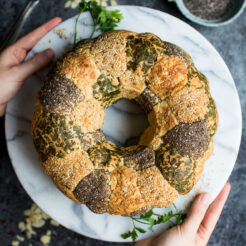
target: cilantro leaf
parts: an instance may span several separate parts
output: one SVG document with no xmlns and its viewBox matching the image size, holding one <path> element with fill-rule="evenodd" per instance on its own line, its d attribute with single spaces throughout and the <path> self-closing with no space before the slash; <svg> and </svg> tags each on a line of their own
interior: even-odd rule
<svg viewBox="0 0 246 246">
<path fill-rule="evenodd" d="M 153 218 L 151 218 L 147 221 L 149 221 L 149 225 L 151 225 L 147 228 L 152 231 L 153 229 L 154 224 L 155 226 L 155 219 Z"/>
<path fill-rule="evenodd" d="M 91 39 L 97 30 L 101 30 L 103 32 L 111 31 L 112 30 L 116 27 L 117 27 L 119 22 L 123 19 L 123 17 L 122 12 L 121 14 L 119 10 L 108 11 L 105 6 L 101 6 L 94 0 L 89 1 L 83 0 L 81 0 L 81 1 L 79 5 L 79 9 L 80 13 L 76 19 L 75 28 L 74 41 L 74 45 L 76 44 L 77 38 L 77 27 L 79 19 L 82 13 L 88 11 L 90 12 L 93 22 L 93 30 L 90 36 Z"/>
<path fill-rule="evenodd" d="M 128 232 L 121 235 L 122 238 L 127 238 L 131 237 L 134 242 L 138 236 L 137 232 L 141 233 L 145 233 L 147 231 L 141 227 L 137 227 L 134 223 L 134 222 L 142 224 L 148 225 L 148 230 L 152 231 L 154 226 L 160 224 L 162 224 L 168 222 L 168 221 L 173 223 L 172 224 L 169 228 L 169 229 L 177 225 L 179 225 L 183 223 L 187 216 L 188 215 L 181 212 L 183 211 L 179 211 L 176 207 L 174 203 L 173 205 L 175 209 L 175 212 L 171 211 L 170 211 L 166 214 L 159 214 L 155 213 L 151 210 L 143 214 L 138 217 L 131 217 L 133 225 L 133 230 Z M 175 224 L 172 220 L 171 220 L 173 218 L 177 219 Z"/>
<path fill-rule="evenodd" d="M 179 213 L 177 217 L 176 218 L 176 223 L 177 225 L 181 225 L 187 217 L 187 214 L 185 214 Z"/>
<path fill-rule="evenodd" d="M 140 219 L 147 220 L 153 215 L 153 211 L 151 210 L 149 211 L 144 214 L 140 215 Z"/>
<path fill-rule="evenodd" d="M 136 241 L 136 240 L 138 236 L 136 232 L 135 228 L 134 228 L 131 235 L 132 241 Z"/>
<path fill-rule="evenodd" d="M 135 227 L 135 229 L 141 233 L 144 233 L 147 232 L 143 229 L 139 227 Z"/>
<path fill-rule="evenodd" d="M 127 233 L 121 234 L 121 238 L 126 239 L 130 237 L 131 237 L 132 233 L 132 231 L 128 231 Z"/>
<path fill-rule="evenodd" d="M 81 1 L 79 4 L 79 11 L 82 12 L 89 11 L 90 9 L 90 3 L 86 1 Z"/>
<path fill-rule="evenodd" d="M 171 219 L 171 218 L 175 216 L 173 212 L 174 211 L 170 211 L 168 214 L 164 214 L 162 217 L 162 223 L 164 223 Z"/>
</svg>

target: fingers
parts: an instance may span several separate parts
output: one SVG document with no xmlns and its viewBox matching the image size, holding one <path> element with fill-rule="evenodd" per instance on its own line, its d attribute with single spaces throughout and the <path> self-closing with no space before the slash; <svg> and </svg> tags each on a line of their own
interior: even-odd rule
<svg viewBox="0 0 246 246">
<path fill-rule="evenodd" d="M 33 57 L 27 61 L 15 67 L 16 71 L 17 71 L 15 76 L 18 78 L 15 78 L 19 81 L 23 81 L 24 80 L 32 74 L 43 68 L 49 64 L 52 60 L 54 56 L 54 51 L 51 49 L 47 49 L 42 52 L 38 53 Z"/>
<path fill-rule="evenodd" d="M 207 193 L 202 193 L 196 198 L 191 207 L 188 217 L 181 226 L 181 230 L 182 230 L 186 233 L 192 232 L 196 233 L 203 219 L 208 207 L 211 200 L 211 198 L 209 194 Z"/>
<path fill-rule="evenodd" d="M 61 23 L 62 19 L 58 17 L 56 17 L 45 23 L 19 40 L 14 44 L 17 47 L 19 47 L 27 51 L 29 50 L 43 37 L 51 30 L 56 26 Z"/>
<path fill-rule="evenodd" d="M 201 234 L 206 234 L 206 236 L 209 238 L 212 233 L 217 222 L 219 218 L 225 203 L 228 197 L 230 192 L 231 186 L 229 183 L 226 183 L 224 187 L 220 193 L 214 201 L 209 207 L 203 220 L 200 227 L 199 226 L 198 234 L 200 234 L 200 236 L 204 237 L 205 236 Z"/>
<path fill-rule="evenodd" d="M 16 43 L 10 46 L 1 53 L 0 58 L 0 66 L 11 67 L 19 64 L 25 59 L 27 51 L 31 49 L 41 38 L 45 36 L 46 33 L 56 26 L 62 21 L 60 17 L 56 17 L 42 25 L 16 42 Z"/>
</svg>

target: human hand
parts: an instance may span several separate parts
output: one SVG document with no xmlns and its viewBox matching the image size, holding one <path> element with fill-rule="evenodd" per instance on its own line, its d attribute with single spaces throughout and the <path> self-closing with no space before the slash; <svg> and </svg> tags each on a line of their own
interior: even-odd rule
<svg viewBox="0 0 246 246">
<path fill-rule="evenodd" d="M 54 54 L 53 49 L 47 49 L 37 54 L 27 61 L 23 62 L 29 50 L 33 48 L 36 43 L 48 32 L 56 26 L 62 21 L 60 17 L 56 17 L 42 25 L 30 33 L 23 37 L 15 43 L 4 50 L 0 55 L 0 117 L 4 114 L 7 102 L 15 96 L 21 87 L 23 83 L 27 77 L 48 65 L 52 61 Z"/>
<path fill-rule="evenodd" d="M 187 218 L 182 225 L 178 225 L 167 231 L 166 231 L 159 236 L 146 239 L 140 241 L 135 244 L 135 246 L 204 246 L 207 244 L 221 213 L 230 191 L 230 184 L 226 183 L 224 187 L 213 203 L 209 206 L 211 198 L 208 193 L 203 193 L 198 196 L 193 203 L 190 210 Z"/>
</svg>

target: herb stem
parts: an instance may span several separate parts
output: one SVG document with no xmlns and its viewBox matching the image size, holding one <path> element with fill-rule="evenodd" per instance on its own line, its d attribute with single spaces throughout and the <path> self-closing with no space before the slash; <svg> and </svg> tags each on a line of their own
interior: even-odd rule
<svg viewBox="0 0 246 246">
<path fill-rule="evenodd" d="M 145 224 L 149 225 L 150 224 L 139 220 L 135 218 L 132 218 L 132 220 L 137 221 L 139 223 Z"/>
<path fill-rule="evenodd" d="M 131 237 L 133 241 L 135 241 L 139 235 L 138 233 L 144 233 L 147 231 L 146 230 L 138 226 L 138 223 L 136 227 L 135 222 L 143 224 L 148 225 L 148 230 L 151 231 L 153 230 L 153 226 L 168 222 L 172 223 L 171 224 L 169 228 L 169 229 L 177 225 L 181 225 L 184 221 L 186 217 L 186 214 L 183 214 L 181 211 L 180 212 L 174 204 L 174 207 L 176 211 L 175 212 L 171 211 L 166 214 L 161 215 L 156 213 L 155 213 L 151 210 L 137 218 L 133 217 L 131 217 L 133 227 L 132 231 L 128 231 L 128 232 L 120 235 L 124 239 Z M 171 220 L 175 217 L 176 221 Z"/>
<path fill-rule="evenodd" d="M 75 27 L 74 40 L 74 45 L 76 45 L 77 38 L 77 34 L 78 22 L 80 17 L 83 12 L 89 11 L 93 21 L 93 30 L 90 36 L 90 38 L 92 38 L 96 31 L 99 30 L 103 32 L 114 30 L 115 27 L 117 27 L 119 22 L 123 19 L 122 13 L 118 10 L 107 11 L 106 7 L 100 5 L 97 0 L 82 0 L 79 4 L 79 10 L 80 12 L 76 19 Z M 96 28 L 99 27 L 98 29 Z"/>
<path fill-rule="evenodd" d="M 178 210 L 175 204 L 173 202 L 172 206 L 173 205 L 176 211 L 177 214 Z"/>
<path fill-rule="evenodd" d="M 77 30 L 78 22 L 82 13 L 83 12 L 80 12 L 77 17 L 76 19 L 75 28 L 74 38 L 74 42 L 73 43 L 75 47 L 77 40 Z"/>
<path fill-rule="evenodd" d="M 90 38 L 92 38 L 97 29 L 96 30 L 96 26 L 94 22 L 93 29 L 93 30 L 90 36 Z"/>
<path fill-rule="evenodd" d="M 153 213 L 153 215 L 159 216 L 163 216 L 162 215 L 155 213 Z"/>
</svg>

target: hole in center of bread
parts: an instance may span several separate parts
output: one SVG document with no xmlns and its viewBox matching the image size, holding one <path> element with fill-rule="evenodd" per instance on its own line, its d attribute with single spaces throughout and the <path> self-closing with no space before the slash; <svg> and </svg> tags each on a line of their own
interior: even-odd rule
<svg viewBox="0 0 246 246">
<path fill-rule="evenodd" d="M 133 100 L 122 99 L 108 108 L 107 107 L 106 111 L 104 124 L 102 128 L 107 140 L 112 142 L 119 146 L 127 147 L 133 145 L 138 144 L 139 139 L 144 130 L 148 127 L 149 123 L 148 122 L 147 116 L 141 108 L 138 103 Z"/>
</svg>

